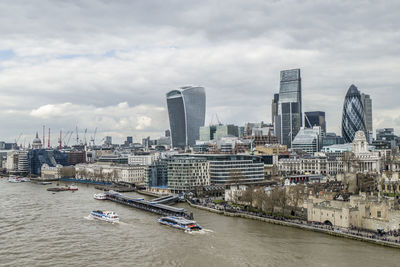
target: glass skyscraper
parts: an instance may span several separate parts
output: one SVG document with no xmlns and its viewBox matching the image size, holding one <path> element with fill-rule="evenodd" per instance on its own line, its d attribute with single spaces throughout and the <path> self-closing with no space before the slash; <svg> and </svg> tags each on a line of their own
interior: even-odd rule
<svg viewBox="0 0 400 267">
<path fill-rule="evenodd" d="M 346 95 L 343 108 L 342 121 L 342 135 L 346 143 L 350 143 L 353 142 L 354 136 L 357 131 L 362 131 L 366 134 L 366 127 L 365 120 L 364 107 L 362 102 L 361 95 L 356 86 L 351 85 Z"/>
<path fill-rule="evenodd" d="M 326 135 L 326 127 L 325 112 L 321 111 L 312 111 L 310 112 L 305 112 L 304 120 L 306 129 L 307 128 L 312 128 L 315 126 L 320 126 L 321 128 L 321 135 L 324 136 Z"/>
<path fill-rule="evenodd" d="M 200 127 L 204 126 L 205 121 L 206 101 L 205 89 L 202 87 L 195 87 L 190 86 L 186 87 L 183 87 L 177 90 L 172 90 L 166 94 L 169 118 L 172 143 L 172 147 L 178 147 L 183 149 L 187 146 L 193 146 L 199 138 L 199 131 Z"/>
<path fill-rule="evenodd" d="M 280 74 L 280 87 L 278 105 L 278 113 L 274 121 L 275 134 L 281 144 L 286 145 L 290 148 L 293 140 L 302 126 L 302 105 L 301 84 L 300 69 L 294 69 L 290 70 L 283 70 Z"/>
</svg>

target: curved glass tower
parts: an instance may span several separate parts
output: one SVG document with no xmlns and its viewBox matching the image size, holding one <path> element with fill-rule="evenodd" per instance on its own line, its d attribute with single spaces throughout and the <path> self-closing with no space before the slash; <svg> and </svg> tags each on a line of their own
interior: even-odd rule
<svg viewBox="0 0 400 267">
<path fill-rule="evenodd" d="M 177 90 L 173 90 L 167 93 L 166 97 L 170 124 L 172 146 L 175 147 L 185 148 L 187 146 L 193 146 L 199 138 L 199 128 L 204 126 L 205 120 L 206 102 L 205 89 L 202 87 L 195 87 L 190 86 L 186 87 L 183 87 Z"/>
<path fill-rule="evenodd" d="M 364 113 L 364 109 L 361 98 L 361 95 L 356 86 L 351 85 L 346 95 L 343 108 L 342 121 L 342 135 L 346 143 L 352 142 L 357 131 L 361 131 L 366 132 L 365 118 Z"/>
</svg>

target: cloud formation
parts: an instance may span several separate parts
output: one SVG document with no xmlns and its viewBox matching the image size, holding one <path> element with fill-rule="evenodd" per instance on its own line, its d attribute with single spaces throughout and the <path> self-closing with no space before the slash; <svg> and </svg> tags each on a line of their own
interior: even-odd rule
<svg viewBox="0 0 400 267">
<path fill-rule="evenodd" d="M 385 127 L 397 127 L 400 131 L 400 115 L 396 112 L 400 83 L 400 23 L 398 19 L 399 1 L 260 1 L 180 1 L 95 1 L 0 1 L 0 101 L 0 140 L 13 141 L 21 131 L 28 140 L 45 124 L 53 129 L 74 129 L 76 125 L 93 130 L 98 126 L 99 136 L 113 135 L 118 142 L 131 134 L 138 139 L 148 135 L 158 137 L 168 126 L 164 93 L 175 88 L 190 84 L 205 86 L 207 95 L 207 123 L 216 112 L 223 122 L 241 124 L 247 121 L 270 121 L 270 104 L 274 93 L 279 91 L 279 70 L 301 67 L 304 111 L 326 110 L 328 130 L 340 133 L 341 111 L 346 90 L 353 82 L 362 92 L 370 94 L 373 101 L 374 128 Z"/>
</svg>

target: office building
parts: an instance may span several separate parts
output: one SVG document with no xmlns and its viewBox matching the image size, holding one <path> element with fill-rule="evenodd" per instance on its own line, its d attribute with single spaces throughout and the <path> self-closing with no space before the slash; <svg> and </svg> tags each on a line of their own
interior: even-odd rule
<svg viewBox="0 0 400 267">
<path fill-rule="evenodd" d="M 305 112 L 304 120 L 306 129 L 307 128 L 312 128 L 315 126 L 320 126 L 321 128 L 321 135 L 324 136 L 326 135 L 326 127 L 325 112 L 321 111 L 312 111 L 310 112 Z"/>
<path fill-rule="evenodd" d="M 198 186 L 210 185 L 210 178 L 209 163 L 205 159 L 199 158 L 187 157 L 174 157 L 168 161 L 168 187 L 172 193 L 179 193 L 189 191 L 193 189 Z"/>
<path fill-rule="evenodd" d="M 302 126 L 302 99 L 301 82 L 300 69 L 295 69 L 291 70 L 285 70 L 280 72 L 280 86 L 278 106 L 278 114 L 275 118 L 274 123 L 275 135 L 277 136 L 280 143 L 286 145 L 290 148 L 293 140 Z"/>
<path fill-rule="evenodd" d="M 340 136 L 336 135 L 336 133 L 326 133 L 326 134 L 322 139 L 322 147 L 334 145 L 340 144 L 344 144 L 344 139 Z"/>
<path fill-rule="evenodd" d="M 105 138 L 104 145 L 109 146 L 113 145 L 112 144 L 112 137 L 110 136 L 106 136 Z"/>
<path fill-rule="evenodd" d="M 199 133 L 200 139 L 198 140 L 203 141 L 207 141 L 214 140 L 214 136 L 217 129 L 217 126 L 215 125 L 211 125 L 209 126 L 203 126 L 199 128 Z"/>
<path fill-rule="evenodd" d="M 189 157 L 200 160 L 205 160 L 209 165 L 209 175 L 210 183 L 218 185 L 237 183 L 240 184 L 246 184 L 263 181 L 264 179 L 264 163 L 262 158 L 258 156 L 248 155 L 232 155 L 210 154 L 205 154 L 201 155 L 195 154 Z M 175 156 L 176 159 L 180 157 L 186 157 L 184 156 Z M 169 175 L 168 179 L 170 179 Z"/>
<path fill-rule="evenodd" d="M 232 125 L 217 125 L 216 127 L 216 131 L 214 137 L 215 140 L 219 140 L 224 137 L 238 137 L 239 135 L 239 133 L 238 126 Z"/>
<path fill-rule="evenodd" d="M 352 142 L 357 131 L 361 131 L 366 132 L 364 109 L 360 93 L 356 86 L 351 85 L 346 95 L 343 108 L 342 119 L 342 136 L 347 144 Z"/>
<path fill-rule="evenodd" d="M 199 138 L 199 128 L 205 125 L 206 98 L 205 89 L 202 87 L 190 87 L 183 87 L 177 90 L 173 90 L 167 93 L 166 95 L 172 141 L 172 146 L 183 149 L 188 146 L 193 146 Z"/>
<path fill-rule="evenodd" d="M 319 151 L 321 147 L 321 127 L 317 126 L 312 127 L 314 128 L 304 128 L 302 127 L 296 136 L 292 143 L 292 149 L 295 150 L 299 150 L 307 153 L 312 154 Z"/>
<path fill-rule="evenodd" d="M 369 143 L 371 143 L 373 139 L 373 127 L 372 108 L 372 101 L 370 97 L 370 95 L 362 93 L 361 96 L 362 104 L 363 102 L 365 120 L 366 130 L 366 136 Z"/>
<path fill-rule="evenodd" d="M 274 94 L 274 98 L 273 98 L 271 106 L 271 110 L 272 124 L 276 123 L 275 122 L 275 118 L 278 114 L 278 106 L 279 98 L 279 94 Z"/>
<path fill-rule="evenodd" d="M 126 142 L 127 145 L 129 145 L 133 143 L 133 137 L 132 136 L 128 136 Z"/>
<path fill-rule="evenodd" d="M 165 159 L 158 159 L 160 160 L 155 160 L 147 169 L 147 174 L 145 178 L 145 184 L 149 187 L 167 187 L 168 185 L 168 161 Z"/>
</svg>

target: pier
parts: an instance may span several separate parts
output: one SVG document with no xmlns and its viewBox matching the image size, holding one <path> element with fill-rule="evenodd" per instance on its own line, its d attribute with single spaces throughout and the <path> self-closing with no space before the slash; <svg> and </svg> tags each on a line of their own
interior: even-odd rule
<svg viewBox="0 0 400 267">
<path fill-rule="evenodd" d="M 189 219 L 193 219 L 193 213 L 187 214 L 186 210 L 182 208 L 177 208 L 163 204 L 164 203 L 169 203 L 178 201 L 179 197 L 171 195 L 163 197 L 149 201 L 139 198 L 131 198 L 115 192 L 105 192 L 107 200 L 110 200 L 122 204 L 135 208 L 155 213 L 164 216 L 174 216 L 183 217 Z"/>
</svg>

